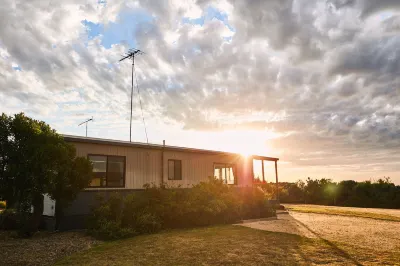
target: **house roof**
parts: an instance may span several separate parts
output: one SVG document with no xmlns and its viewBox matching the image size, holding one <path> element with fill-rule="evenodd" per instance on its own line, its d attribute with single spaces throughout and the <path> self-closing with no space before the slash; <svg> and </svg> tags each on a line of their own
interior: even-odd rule
<svg viewBox="0 0 400 266">
<path fill-rule="evenodd" d="M 198 153 L 215 154 L 238 155 L 238 153 L 210 150 L 201 149 L 184 147 L 174 146 L 165 145 L 165 146 L 158 144 L 151 144 L 136 142 L 132 142 L 117 140 L 97 138 L 87 137 L 68 135 L 63 135 L 65 141 L 70 142 L 81 143 L 104 144 L 109 145 L 126 146 L 140 148 L 150 149 L 174 151 L 189 152 Z M 278 161 L 280 158 L 269 157 L 257 155 L 249 155 L 255 159 L 260 159 L 272 161 Z"/>
</svg>

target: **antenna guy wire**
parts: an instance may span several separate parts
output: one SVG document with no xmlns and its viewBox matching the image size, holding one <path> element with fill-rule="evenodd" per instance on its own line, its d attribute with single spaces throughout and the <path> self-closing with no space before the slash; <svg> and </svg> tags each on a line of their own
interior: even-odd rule
<svg viewBox="0 0 400 266">
<path fill-rule="evenodd" d="M 144 127 L 146 138 L 147 144 L 149 143 L 148 141 L 148 137 L 146 125 L 144 116 L 143 111 L 142 103 L 140 93 L 139 86 L 138 84 L 136 71 L 135 67 L 133 64 L 133 68 L 135 75 L 136 84 L 139 100 L 141 111 L 142 119 Z M 132 81 L 133 83 L 133 78 Z"/>
</svg>

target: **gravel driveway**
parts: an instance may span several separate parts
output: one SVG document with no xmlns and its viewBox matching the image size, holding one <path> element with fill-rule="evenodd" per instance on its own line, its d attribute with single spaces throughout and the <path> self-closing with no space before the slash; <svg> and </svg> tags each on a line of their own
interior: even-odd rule
<svg viewBox="0 0 400 266">
<path fill-rule="evenodd" d="M 384 221 L 365 218 L 349 217 L 343 216 L 306 213 L 291 212 L 288 214 L 278 214 L 278 220 L 268 221 L 261 221 L 243 224 L 242 225 L 248 227 L 263 230 L 289 233 L 296 234 L 311 238 L 320 238 L 326 240 L 340 242 L 365 247 L 379 251 L 393 251 L 400 250 L 400 222 Z"/>
<path fill-rule="evenodd" d="M 322 209 L 345 210 L 344 211 L 364 212 L 382 214 L 400 217 L 400 210 L 396 209 L 389 209 L 369 208 L 348 207 L 328 206 L 317 205 L 299 204 L 284 204 L 285 206 L 290 208 L 291 206 L 304 207 L 311 207 L 315 209 L 321 208 Z"/>
</svg>

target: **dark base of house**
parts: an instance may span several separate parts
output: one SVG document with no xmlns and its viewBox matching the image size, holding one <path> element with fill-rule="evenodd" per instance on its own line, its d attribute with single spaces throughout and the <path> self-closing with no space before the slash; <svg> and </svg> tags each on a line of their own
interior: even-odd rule
<svg viewBox="0 0 400 266">
<path fill-rule="evenodd" d="M 123 197 L 135 193 L 141 193 L 144 189 L 120 190 L 117 189 L 113 190 L 96 190 L 84 191 L 78 194 L 78 196 L 64 212 L 64 216 L 59 226 L 59 230 L 62 231 L 82 229 L 86 229 L 86 221 L 90 213 L 92 208 L 98 204 L 99 197 L 102 197 L 107 200 L 112 194 L 117 193 Z M 44 216 L 45 228 L 49 230 L 54 230 L 55 222 L 55 217 Z M 270 200 L 271 205 L 279 205 L 279 200 Z"/>
<path fill-rule="evenodd" d="M 61 221 L 59 226 L 59 230 L 63 231 L 81 229 L 86 229 L 86 220 L 90 213 L 92 208 L 98 204 L 99 197 L 103 197 L 106 201 L 112 194 L 117 193 L 123 197 L 133 193 L 140 193 L 144 189 L 120 190 L 117 189 L 113 190 L 96 190 L 84 191 L 79 193 L 77 197 L 64 212 L 64 216 Z M 54 230 L 55 226 L 55 218 L 50 216 L 43 216 L 44 225 L 47 230 Z"/>
</svg>

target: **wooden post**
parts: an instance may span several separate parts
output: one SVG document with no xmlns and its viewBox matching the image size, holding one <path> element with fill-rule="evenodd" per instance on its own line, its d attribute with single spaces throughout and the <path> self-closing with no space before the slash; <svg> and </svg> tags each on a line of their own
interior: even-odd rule
<svg viewBox="0 0 400 266">
<path fill-rule="evenodd" d="M 264 160 L 261 160 L 262 166 L 262 182 L 263 182 L 267 181 L 265 180 L 264 171 Z"/>
<path fill-rule="evenodd" d="M 279 201 L 279 186 L 278 175 L 277 164 L 277 160 L 275 160 L 275 166 L 276 182 L 276 200 Z"/>
<path fill-rule="evenodd" d="M 250 162 L 251 168 L 251 176 L 250 174 L 251 181 L 251 185 L 254 186 L 254 164 L 253 166 L 254 159 L 253 157 L 249 157 L 249 160 L 251 160 L 251 164 Z"/>
</svg>

